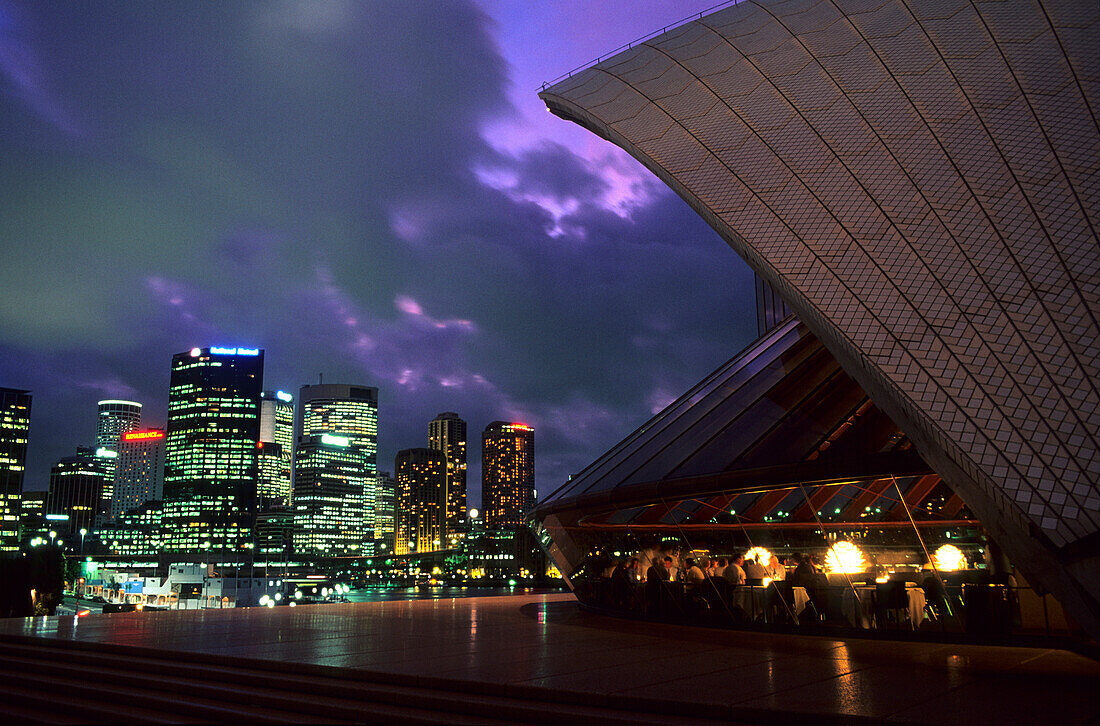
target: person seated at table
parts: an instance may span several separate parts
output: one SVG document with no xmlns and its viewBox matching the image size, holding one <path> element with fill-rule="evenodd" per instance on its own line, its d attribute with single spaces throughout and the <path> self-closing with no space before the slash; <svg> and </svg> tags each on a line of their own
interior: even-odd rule
<svg viewBox="0 0 1100 726">
<path fill-rule="evenodd" d="M 776 555 L 772 555 L 769 562 L 765 567 L 769 577 L 773 580 L 784 580 L 786 577 L 786 569 Z"/>
<path fill-rule="evenodd" d="M 798 561 L 796 568 L 788 575 L 787 580 L 794 586 L 808 587 L 812 585 L 814 581 L 814 575 L 816 574 L 809 556 L 804 554 L 795 555 Z"/>
<path fill-rule="evenodd" d="M 664 559 L 664 564 L 669 574 L 669 579 L 672 581 L 678 581 L 679 577 L 679 568 L 676 566 L 675 561 L 671 556 L 666 556 Z"/>
<path fill-rule="evenodd" d="M 738 555 L 730 562 L 723 573 L 723 577 L 732 585 L 743 585 L 746 578 L 746 574 L 742 566 L 744 559 L 743 555 Z"/>
<path fill-rule="evenodd" d="M 766 569 L 754 559 L 750 558 L 745 560 L 744 568 L 746 579 L 750 581 L 761 581 L 769 576 Z"/>
<path fill-rule="evenodd" d="M 722 578 L 729 563 L 726 558 L 718 558 L 715 562 L 710 573 L 710 576 L 716 578 Z"/>
<path fill-rule="evenodd" d="M 702 583 L 705 579 L 705 574 L 693 558 L 688 558 L 685 562 L 684 583 L 690 587 L 696 587 Z"/>
<path fill-rule="evenodd" d="M 612 572 L 611 578 L 612 586 L 612 607 L 619 609 L 626 609 L 629 600 L 630 578 L 630 568 L 628 560 L 620 560 L 615 566 Z"/>
<path fill-rule="evenodd" d="M 671 559 L 667 557 L 662 559 L 654 558 L 651 565 L 646 572 L 646 581 L 649 582 L 655 581 L 660 582 L 666 582 L 670 580 L 670 576 L 668 567 L 671 563 Z"/>
</svg>

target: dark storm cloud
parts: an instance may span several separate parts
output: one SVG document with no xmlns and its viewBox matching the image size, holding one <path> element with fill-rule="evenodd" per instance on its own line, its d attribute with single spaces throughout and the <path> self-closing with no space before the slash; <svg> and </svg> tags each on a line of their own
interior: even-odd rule
<svg viewBox="0 0 1100 726">
<path fill-rule="evenodd" d="M 42 483 L 50 461 L 91 440 L 96 398 L 122 396 L 144 401 L 149 423 L 163 423 L 170 356 L 195 345 L 256 345 L 266 348 L 266 386 L 294 390 L 318 375 L 381 388 L 380 468 L 390 468 L 396 449 L 425 445 L 427 421 L 442 410 L 458 410 L 476 431 L 497 418 L 525 420 L 537 427 L 538 488 L 549 491 L 752 337 L 735 309 L 752 303 L 744 267 L 691 211 L 662 187 L 620 160 L 602 166 L 551 143 L 505 154 L 482 139 L 487 122 L 512 115 L 506 94 L 508 66 L 496 50 L 492 21 L 469 3 L 300 2 L 193 5 L 14 4 L 0 0 L 0 245 L 0 385 L 35 389 L 30 486 Z"/>
</svg>

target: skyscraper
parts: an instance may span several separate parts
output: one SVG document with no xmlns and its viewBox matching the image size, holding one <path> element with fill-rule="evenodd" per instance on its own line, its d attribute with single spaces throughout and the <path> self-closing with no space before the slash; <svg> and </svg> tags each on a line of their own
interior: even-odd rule
<svg viewBox="0 0 1100 726">
<path fill-rule="evenodd" d="M 151 501 L 161 501 L 163 497 L 166 434 L 162 429 L 124 432 L 118 444 L 118 452 L 110 510 L 110 520 L 115 521 L 121 514 Z"/>
<path fill-rule="evenodd" d="M 259 436 L 259 403 L 262 384 L 264 352 L 258 348 L 196 348 L 173 356 L 169 398 L 163 516 L 165 549 L 170 552 L 232 552 L 250 548 L 256 508 L 257 456 Z"/>
<path fill-rule="evenodd" d="M 31 405 L 30 391 L 8 388 L 0 388 L 0 554 L 17 552 L 19 547 L 19 527 L 20 505 L 25 467 Z"/>
<path fill-rule="evenodd" d="M 378 555 L 392 554 L 395 550 L 395 518 L 396 484 L 394 477 L 388 472 L 383 472 L 376 475 L 374 491 L 374 528 L 373 533 L 374 543 L 373 554 Z"/>
<path fill-rule="evenodd" d="M 443 412 L 429 423 L 429 448 L 443 453 L 446 460 L 446 501 L 445 534 L 449 544 L 453 545 L 461 535 L 466 515 L 466 485 L 467 467 L 466 446 L 467 424 L 455 412 Z"/>
<path fill-rule="evenodd" d="M 78 447 L 76 455 L 60 459 L 52 468 L 46 505 L 46 516 L 65 517 L 51 522 L 51 527 L 58 532 L 58 539 L 65 541 L 66 549 L 76 550 L 80 543 L 81 530 L 85 530 L 85 535 L 104 519 L 111 502 L 104 495 L 106 481 L 114 475 L 116 452 L 102 447 L 94 450 L 89 447 Z"/>
<path fill-rule="evenodd" d="M 292 394 L 281 391 L 265 391 L 261 394 L 260 411 L 260 432 L 259 475 L 258 491 L 260 508 L 264 509 L 275 506 L 287 506 L 290 501 L 294 443 L 294 407 Z"/>
<path fill-rule="evenodd" d="M 122 434 L 139 428 L 141 423 L 142 403 L 120 400 L 103 400 L 98 402 L 98 408 L 96 438 L 96 448 L 104 447 L 114 450 L 117 446 Z"/>
<path fill-rule="evenodd" d="M 441 452 L 427 448 L 415 448 L 399 451 L 395 460 L 396 484 L 394 521 L 395 525 L 395 554 L 402 554 L 434 551 L 444 548 L 444 526 L 446 507 L 445 485 L 446 477 L 446 459 Z"/>
<path fill-rule="evenodd" d="M 296 514 L 295 527 L 305 523 L 303 510 L 299 508 L 299 493 L 305 494 L 309 489 L 299 487 L 298 476 L 306 466 L 298 461 L 305 456 L 311 457 L 311 468 L 323 467 L 320 461 L 336 453 L 320 447 L 320 437 L 329 436 L 330 440 L 346 439 L 346 445 L 339 450 L 340 468 L 345 468 L 353 462 L 358 463 L 358 473 L 353 475 L 350 470 L 339 476 L 348 476 L 358 488 L 354 500 L 341 494 L 340 499 L 348 509 L 338 516 L 342 522 L 357 522 L 359 543 L 356 555 L 373 551 L 374 489 L 377 462 L 378 390 L 374 387 L 344 384 L 303 385 L 299 394 L 296 428 L 299 436 L 295 458 L 295 480 L 293 486 L 293 501 Z M 316 481 L 311 479 L 310 487 L 316 492 Z M 303 541 L 299 536 L 294 542 Z M 305 453 L 303 447 L 311 448 Z"/>
<path fill-rule="evenodd" d="M 300 437 L 296 455 L 296 471 L 293 501 L 294 520 L 293 537 L 294 551 L 300 555 L 328 557 L 359 556 L 362 552 L 364 526 L 362 502 L 366 474 L 361 449 L 352 445 L 349 437 L 329 433 Z"/>
<path fill-rule="evenodd" d="M 328 433 L 348 437 L 350 446 L 359 449 L 372 470 L 376 472 L 378 389 L 373 387 L 344 384 L 319 384 L 301 386 L 296 428 L 299 436 L 314 436 Z"/>
<path fill-rule="evenodd" d="M 524 513 L 535 505 L 534 474 L 534 433 L 532 428 L 526 424 L 495 421 L 485 428 L 482 439 L 482 476 L 483 516 L 488 527 L 520 527 L 525 524 Z"/>
<path fill-rule="evenodd" d="M 48 495 L 48 491 L 23 492 L 20 503 L 19 518 L 19 542 L 24 543 L 37 537 L 46 537 L 49 530 L 45 517 L 46 513 L 46 502 Z"/>
</svg>

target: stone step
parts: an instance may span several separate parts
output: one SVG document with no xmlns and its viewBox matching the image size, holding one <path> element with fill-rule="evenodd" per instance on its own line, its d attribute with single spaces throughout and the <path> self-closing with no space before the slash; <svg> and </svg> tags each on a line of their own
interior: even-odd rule
<svg viewBox="0 0 1100 726">
<path fill-rule="evenodd" d="M 243 706 L 197 697 L 187 691 L 151 691 L 115 683 L 100 682 L 84 677 L 72 677 L 39 672 L 32 672 L 0 662 L 0 682 L 51 694 L 64 693 L 69 700 L 81 702 L 104 713 L 110 721 L 117 722 L 130 719 L 129 713 L 134 710 L 144 711 L 147 715 L 139 717 L 155 723 L 196 723 L 201 722 L 332 723 L 318 718 L 310 718 L 303 715 L 256 707 Z"/>
<path fill-rule="evenodd" d="M 654 711 L 642 702 L 632 701 L 629 708 L 577 702 L 576 693 L 571 698 L 541 689 L 518 689 L 518 694 L 484 693 L 484 685 L 459 682 L 413 686 L 422 678 L 353 670 L 301 666 L 312 673 L 296 672 L 296 664 L 273 663 L 190 653 L 180 654 L 117 646 L 101 649 L 78 643 L 7 637 L 0 640 L 0 667 L 46 676 L 48 672 L 73 680 L 84 679 L 145 694 L 167 690 L 215 705 L 228 702 L 245 709 L 261 708 L 310 721 L 309 715 L 323 714 L 326 720 L 361 720 L 365 717 L 395 722 L 442 723 L 519 723 L 548 724 L 568 721 L 619 726 L 638 726 L 642 724 L 702 724 L 728 720 L 728 711 L 715 719 L 693 718 L 681 713 Z"/>
<path fill-rule="evenodd" d="M 93 724 L 127 722 L 158 724 L 200 724 L 201 720 L 168 715 L 159 710 L 141 708 L 131 704 L 104 702 L 100 700 L 83 698 L 78 694 L 70 694 L 57 684 L 45 681 L 31 679 L 22 683 L 9 681 L 6 673 L 0 672 L 0 701 L 3 705 L 3 710 L 16 709 L 33 712 L 32 722 L 54 724 L 89 723 Z"/>
<path fill-rule="evenodd" d="M 272 683 L 267 673 L 246 674 L 236 673 L 232 681 L 223 680 L 224 674 L 206 673 L 197 678 L 183 677 L 179 674 L 169 675 L 164 672 L 172 664 L 160 664 L 162 668 L 152 669 L 145 663 L 106 664 L 97 658 L 94 665 L 56 660 L 51 662 L 15 656 L 3 651 L 0 655 L 0 672 L 11 670 L 44 678 L 64 678 L 108 684 L 115 689 L 125 688 L 140 694 L 166 694 L 171 699 L 184 692 L 190 700 L 281 714 L 283 719 L 304 723 L 329 723 L 335 720 L 360 721 L 364 719 L 406 723 L 503 724 L 508 722 L 484 717 L 466 717 L 437 708 L 430 694 L 418 693 L 414 707 L 388 703 L 383 699 L 333 697 L 290 679 L 279 679 L 279 683 Z M 359 695 L 348 689 L 348 696 Z"/>
</svg>

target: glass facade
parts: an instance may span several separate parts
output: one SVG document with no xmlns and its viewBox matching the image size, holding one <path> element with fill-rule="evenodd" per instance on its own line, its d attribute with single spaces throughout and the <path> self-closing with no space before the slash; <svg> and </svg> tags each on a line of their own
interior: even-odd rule
<svg viewBox="0 0 1100 726">
<path fill-rule="evenodd" d="M 46 513 L 46 503 L 48 496 L 48 491 L 35 491 L 33 492 L 23 492 L 19 515 L 20 544 L 25 544 L 31 540 L 39 537 L 47 539 L 49 530 L 48 521 L 45 517 Z"/>
<path fill-rule="evenodd" d="M 31 407 L 31 396 L 29 391 L 0 387 L 0 555 L 17 553 L 19 549 L 20 504 L 23 486 Z"/>
<path fill-rule="evenodd" d="M 114 478 L 115 463 L 114 452 L 101 448 L 96 450 L 86 447 L 78 447 L 77 454 L 71 457 L 65 457 L 52 467 L 45 513 L 51 529 L 59 534 L 57 539 L 65 540 L 65 548 L 75 552 L 80 545 L 80 530 L 85 530 L 85 536 L 94 530 L 97 524 L 106 520 L 111 501 L 105 485 Z"/>
<path fill-rule="evenodd" d="M 260 413 L 260 441 L 264 444 L 260 453 L 258 491 L 261 509 L 289 505 L 292 482 L 294 443 L 294 409 L 293 396 L 283 391 L 265 391 L 261 394 Z"/>
<path fill-rule="evenodd" d="M 905 435 L 875 405 L 804 325 L 791 317 L 757 341 L 554 492 L 535 511 L 530 523 L 552 560 L 583 603 L 608 610 L 690 622 L 812 631 L 962 633 L 989 635 L 1069 633 L 1059 602 L 1030 588 L 963 500 L 924 462 Z"/>
<path fill-rule="evenodd" d="M 97 409 L 96 447 L 116 448 L 121 437 L 124 433 L 140 428 L 141 422 L 142 403 L 120 400 L 103 400 L 98 402 Z"/>
<path fill-rule="evenodd" d="M 169 397 L 163 515 L 165 550 L 177 553 L 234 553 L 252 548 L 258 470 L 259 406 L 264 361 L 263 350 L 236 348 L 196 348 L 173 357 Z"/>
<path fill-rule="evenodd" d="M 300 438 L 296 458 L 296 471 L 293 501 L 294 521 L 293 544 L 295 553 L 308 557 L 344 557 L 361 555 L 363 543 L 363 516 L 362 499 L 366 478 L 374 472 L 366 472 L 361 451 L 350 443 L 350 438 L 329 434 Z"/>
<path fill-rule="evenodd" d="M 154 500 L 148 500 L 123 512 L 109 524 L 96 531 L 96 538 L 100 551 L 111 556 L 153 558 L 158 557 L 162 550 L 162 502 Z"/>
<path fill-rule="evenodd" d="M 534 430 L 526 424 L 497 421 L 488 425 L 482 434 L 482 513 L 487 527 L 523 527 L 525 515 L 535 504 L 534 474 Z"/>
<path fill-rule="evenodd" d="M 376 496 L 378 405 L 378 388 L 349 384 L 319 384 L 303 386 L 300 390 L 297 409 L 299 441 L 295 460 L 294 505 L 297 510 L 302 450 L 311 437 L 328 436 L 347 441 L 346 450 L 343 455 L 358 461 L 357 488 L 357 502 L 358 542 L 356 553 L 369 554 L 374 553 Z"/>
</svg>

